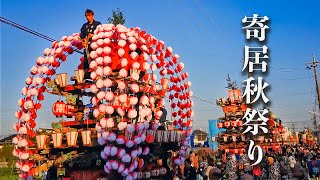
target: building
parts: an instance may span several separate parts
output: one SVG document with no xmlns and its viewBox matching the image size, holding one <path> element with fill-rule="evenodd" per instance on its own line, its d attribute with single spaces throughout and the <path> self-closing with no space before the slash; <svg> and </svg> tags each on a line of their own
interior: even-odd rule
<svg viewBox="0 0 320 180">
<path fill-rule="evenodd" d="M 0 136 L 0 168 L 7 167 L 9 166 L 9 162 L 13 162 L 13 161 L 15 158 L 12 154 L 13 147 L 12 142 L 12 138 L 16 136 L 15 134 L 12 135 Z"/>
<path fill-rule="evenodd" d="M 197 129 L 193 131 L 194 139 L 194 143 L 195 147 L 203 146 L 205 141 L 209 140 L 208 139 L 208 133 L 200 129 Z"/>
<path fill-rule="evenodd" d="M 0 145 L 7 144 L 12 144 L 12 140 L 14 136 L 15 138 L 16 134 L 11 134 L 13 135 L 6 135 L 0 136 Z"/>
</svg>

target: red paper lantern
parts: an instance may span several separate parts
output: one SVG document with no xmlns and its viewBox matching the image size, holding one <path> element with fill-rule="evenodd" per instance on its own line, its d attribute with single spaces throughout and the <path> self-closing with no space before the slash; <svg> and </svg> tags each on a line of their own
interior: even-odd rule
<svg viewBox="0 0 320 180">
<path fill-rule="evenodd" d="M 239 154 L 242 155 L 243 155 L 244 151 L 244 149 L 239 149 Z"/>
<path fill-rule="evenodd" d="M 228 128 L 229 126 L 230 128 L 230 122 L 226 122 L 225 121 L 224 126 Z"/>
<path fill-rule="evenodd" d="M 236 127 L 237 126 L 237 122 L 235 121 L 231 121 L 231 125 L 232 127 Z"/>
<path fill-rule="evenodd" d="M 52 63 L 52 66 L 55 67 L 59 67 L 60 66 L 60 62 L 56 61 Z"/>
<path fill-rule="evenodd" d="M 44 95 L 41 93 L 39 93 L 37 97 L 37 98 L 39 101 L 43 101 L 44 99 Z"/>
<path fill-rule="evenodd" d="M 181 110 L 181 104 L 183 104 L 179 101 L 177 104 L 177 105 Z M 181 114 L 180 112 L 179 116 Z"/>
<path fill-rule="evenodd" d="M 268 125 L 273 126 L 275 126 L 275 122 L 272 118 L 268 120 Z"/>
<path fill-rule="evenodd" d="M 41 109 L 41 104 L 37 103 L 36 105 L 35 103 L 35 109 L 37 110 Z"/>
<path fill-rule="evenodd" d="M 171 93 L 169 96 L 170 101 L 171 100 L 175 98 L 174 97 Z"/>
<path fill-rule="evenodd" d="M 55 74 L 56 73 L 54 69 L 50 69 L 49 71 L 48 69 L 47 75 L 50 76 Z"/>
<path fill-rule="evenodd" d="M 175 117 L 177 116 L 177 112 L 172 112 L 172 116 Z"/>
<path fill-rule="evenodd" d="M 65 113 L 66 114 L 63 114 L 69 118 L 73 117 L 74 115 L 75 114 L 71 111 L 76 108 L 72 105 L 68 104 L 66 104 Z"/>
<path fill-rule="evenodd" d="M 171 107 L 172 109 L 176 108 L 176 103 L 171 103 Z"/>
<path fill-rule="evenodd" d="M 67 107 L 65 103 L 62 101 L 58 101 L 54 103 L 52 109 L 52 111 L 55 116 L 59 117 L 63 116 L 66 112 L 66 107 Z"/>
<path fill-rule="evenodd" d="M 238 126 L 241 127 L 243 126 L 243 121 L 239 120 L 241 121 L 238 121 Z"/>
<path fill-rule="evenodd" d="M 217 127 L 220 128 L 224 127 L 223 126 L 223 123 L 219 122 L 218 124 L 217 122 Z"/>
</svg>

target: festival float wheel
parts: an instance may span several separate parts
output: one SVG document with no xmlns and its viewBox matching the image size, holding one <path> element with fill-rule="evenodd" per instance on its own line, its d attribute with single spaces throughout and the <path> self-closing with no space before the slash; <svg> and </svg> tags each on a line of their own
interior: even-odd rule
<svg viewBox="0 0 320 180">
<path fill-rule="evenodd" d="M 191 133 L 193 111 L 192 109 L 193 103 L 191 99 L 192 93 L 190 89 L 191 83 L 188 79 L 188 73 L 184 71 L 184 64 L 179 61 L 179 55 L 173 54 L 171 47 L 165 47 L 165 43 L 157 39 L 139 28 L 127 28 L 121 25 L 104 24 L 98 26 L 92 39 L 90 57 L 90 75 L 92 82 L 91 87 L 85 87 L 93 93 L 92 102 L 94 110 L 93 115 L 96 121 L 96 130 L 100 135 L 97 141 L 104 148 L 100 154 L 105 161 L 104 170 L 107 174 L 118 174 L 127 179 L 144 178 L 162 173 L 163 169 L 156 169 L 151 166 L 147 157 L 157 144 L 169 142 L 177 142 L 176 150 L 172 159 L 172 166 L 183 165 Z M 72 54 L 75 49 L 82 50 L 82 44 L 79 40 L 79 33 L 75 33 L 70 36 L 63 36 L 60 41 L 53 42 L 51 48 L 45 49 L 42 56 L 37 59 L 36 65 L 31 68 L 30 75 L 26 80 L 27 86 L 22 89 L 23 98 L 18 101 L 20 109 L 14 114 L 19 121 L 12 126 L 17 133 L 12 142 L 17 145 L 12 154 L 19 159 L 15 166 L 21 170 L 20 178 L 25 179 L 32 174 L 31 168 L 36 164 L 30 157 L 34 152 L 28 148 L 35 145 L 30 139 L 36 136 L 35 132 L 37 113 L 41 108 L 41 103 L 44 99 L 44 94 L 46 90 L 46 83 L 50 81 L 56 73 L 56 69 L 67 60 L 67 56 Z M 165 97 L 170 102 L 169 106 L 174 127 L 169 131 L 158 130 L 159 122 L 165 107 Z"/>
</svg>

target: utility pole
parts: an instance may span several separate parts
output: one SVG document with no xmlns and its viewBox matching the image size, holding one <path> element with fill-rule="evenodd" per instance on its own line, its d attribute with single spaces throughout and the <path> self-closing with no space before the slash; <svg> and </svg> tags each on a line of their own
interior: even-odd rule
<svg viewBox="0 0 320 180">
<path fill-rule="evenodd" d="M 316 61 L 316 60 L 314 56 L 315 55 L 311 55 L 313 56 L 313 61 L 311 62 L 307 62 L 306 65 L 308 69 L 309 69 L 313 68 L 314 70 L 314 75 L 316 83 L 317 96 L 318 100 L 319 110 L 320 108 L 320 93 L 318 80 L 317 69 L 316 70 L 317 64 L 320 62 Z"/>
<path fill-rule="evenodd" d="M 314 126 L 314 130 L 315 130 L 319 129 L 317 127 L 317 119 L 315 118 L 317 118 L 315 113 L 311 113 L 313 114 L 312 119 L 313 124 Z M 312 110 L 314 112 L 316 112 L 315 106 L 316 104 L 316 100 L 313 105 Z"/>
</svg>

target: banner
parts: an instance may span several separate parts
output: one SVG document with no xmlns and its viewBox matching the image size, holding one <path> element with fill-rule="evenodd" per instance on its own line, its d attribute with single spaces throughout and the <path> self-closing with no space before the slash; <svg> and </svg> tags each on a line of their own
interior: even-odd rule
<svg viewBox="0 0 320 180">
<path fill-rule="evenodd" d="M 218 143 L 216 142 L 211 141 L 214 139 L 215 139 L 215 138 L 218 134 L 219 133 L 225 130 L 223 129 L 219 129 L 217 126 L 217 124 L 218 120 L 208 120 L 209 126 L 209 144 L 210 148 L 216 150 L 214 149 L 218 149 Z"/>
<path fill-rule="evenodd" d="M 190 137 L 190 147 L 193 148 L 194 148 L 194 133 L 192 133 Z"/>
</svg>

